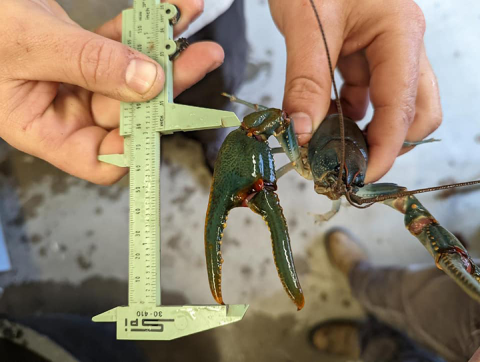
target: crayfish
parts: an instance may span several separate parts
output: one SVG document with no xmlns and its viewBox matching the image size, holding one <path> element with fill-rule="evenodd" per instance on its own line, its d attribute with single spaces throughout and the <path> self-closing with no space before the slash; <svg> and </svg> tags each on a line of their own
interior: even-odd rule
<svg viewBox="0 0 480 362">
<path fill-rule="evenodd" d="M 414 194 L 449 188 L 474 185 L 480 181 L 474 181 L 409 191 L 405 188 L 392 183 L 364 184 L 368 158 L 368 146 L 363 133 L 356 123 L 343 115 L 334 78 L 328 47 L 320 19 L 312 3 L 325 45 L 338 113 L 325 118 L 306 147 L 299 147 L 294 132 L 294 121 L 282 110 L 249 103 L 230 95 L 223 94 L 233 100 L 257 110 L 244 118 L 240 128 L 230 133 L 221 147 L 215 166 L 205 225 L 205 247 L 209 284 L 213 297 L 218 303 L 223 304 L 221 285 L 222 256 L 221 251 L 222 239 L 229 211 L 236 207 L 248 207 L 263 217 L 271 232 L 275 265 L 284 288 L 299 310 L 304 307 L 304 297 L 295 268 L 286 221 L 278 197 L 275 192 L 277 179 L 287 172 L 294 169 L 302 176 L 313 181 L 315 191 L 333 200 L 332 211 L 318 218 L 325 220 L 330 218 L 340 209 L 340 199 L 343 195 L 352 206 L 362 208 L 381 202 L 404 214 L 405 226 L 424 246 L 433 257 L 438 268 L 445 271 L 469 295 L 480 302 L 480 268 L 473 262 L 466 249 L 455 236 L 443 227 L 438 222 L 418 200 Z M 273 154 L 280 151 L 285 152 L 291 162 L 275 171 Z M 267 140 L 272 134 L 279 142 L 282 148 L 271 150 Z M 431 139 L 407 144 L 410 146 L 432 141 Z"/>
</svg>

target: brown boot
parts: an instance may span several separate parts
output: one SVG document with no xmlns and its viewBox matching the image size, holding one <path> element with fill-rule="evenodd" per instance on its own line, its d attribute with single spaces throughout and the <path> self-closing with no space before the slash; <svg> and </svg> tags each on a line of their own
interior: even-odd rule
<svg viewBox="0 0 480 362">
<path fill-rule="evenodd" d="M 310 333 L 310 340 L 314 348 L 321 352 L 344 357 L 358 359 L 360 356 L 359 327 L 358 322 L 351 320 L 332 320 L 320 324 L 313 328 Z"/>
<path fill-rule="evenodd" d="M 367 261 L 368 257 L 365 251 L 350 233 L 344 229 L 338 228 L 334 228 L 327 232 L 325 239 L 326 246 L 328 257 L 332 264 L 346 276 L 348 276 L 353 267 L 362 261 Z"/>
</svg>

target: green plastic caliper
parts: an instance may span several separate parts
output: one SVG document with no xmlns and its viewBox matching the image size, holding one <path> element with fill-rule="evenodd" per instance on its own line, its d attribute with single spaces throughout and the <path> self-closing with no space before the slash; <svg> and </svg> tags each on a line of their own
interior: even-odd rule
<svg viewBox="0 0 480 362">
<path fill-rule="evenodd" d="M 93 322 L 116 322 L 117 330 L 117 339 L 140 340 L 170 340 L 235 322 L 242 319 L 249 305 L 211 305 L 167 306 L 161 304 L 160 264 L 160 135 L 175 132 L 238 126 L 240 122 L 235 113 L 173 104 L 173 88 L 172 57 L 177 54 L 179 45 L 173 39 L 173 25 L 178 20 L 179 14 L 177 7 L 167 3 L 160 4 L 159 0 L 135 0 L 133 9 L 123 11 L 122 38 L 123 43 L 149 56 L 161 65 L 165 73 L 165 83 L 163 91 L 155 98 L 149 101 L 140 103 L 122 103 L 120 129 L 120 133 L 124 138 L 124 154 L 107 155 L 99 156 L 99 160 L 122 167 L 130 167 L 129 258 L 128 306 L 117 307 L 94 317 Z"/>
</svg>

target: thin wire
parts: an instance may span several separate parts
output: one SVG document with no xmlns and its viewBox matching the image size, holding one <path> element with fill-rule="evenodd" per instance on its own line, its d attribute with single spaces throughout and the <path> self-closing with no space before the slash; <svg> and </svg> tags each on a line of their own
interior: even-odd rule
<svg viewBox="0 0 480 362">
<path fill-rule="evenodd" d="M 339 174 L 337 182 L 337 190 L 341 190 L 342 181 L 343 181 L 342 177 L 345 164 L 345 140 L 344 121 L 343 112 L 340 101 L 334 77 L 334 72 L 327 42 L 323 26 L 320 19 L 318 12 L 313 0 L 309 0 L 313 9 L 316 19 L 320 29 L 326 51 L 330 74 L 334 91 L 336 107 L 340 117 L 340 128 L 341 146 L 342 150 L 341 157 Z"/>
</svg>

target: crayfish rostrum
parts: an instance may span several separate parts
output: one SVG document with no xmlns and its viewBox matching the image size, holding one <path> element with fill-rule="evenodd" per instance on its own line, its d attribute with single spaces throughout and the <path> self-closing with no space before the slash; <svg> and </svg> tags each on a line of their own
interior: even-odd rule
<svg viewBox="0 0 480 362">
<path fill-rule="evenodd" d="M 360 208 L 365 208 L 377 202 L 381 202 L 404 214 L 405 226 L 424 246 L 433 257 L 437 266 L 454 279 L 462 289 L 480 302 L 480 268 L 473 262 L 465 248 L 456 237 L 440 225 L 413 194 L 455 187 L 474 185 L 480 181 L 474 181 L 410 191 L 393 183 L 364 184 L 368 160 L 368 146 L 362 132 L 355 122 L 343 116 L 334 78 L 327 44 L 320 18 L 316 15 L 326 49 L 338 113 L 328 116 L 321 124 L 306 147 L 299 147 L 294 134 L 294 121 L 281 110 L 252 104 L 229 95 L 230 99 L 246 105 L 257 111 L 245 117 L 240 128 L 229 134 L 221 147 L 215 166 L 206 219 L 205 242 L 208 275 L 211 291 L 216 301 L 223 304 L 221 288 L 221 271 L 222 267 L 221 244 L 228 213 L 232 208 L 244 206 L 263 216 L 271 232 L 275 265 L 284 288 L 299 310 L 304 306 L 304 298 L 294 265 L 287 225 L 278 197 L 275 193 L 277 178 L 293 169 L 306 178 L 314 181 L 315 191 L 333 200 L 333 208 L 328 214 L 316 216 L 320 220 L 328 220 L 340 209 L 340 199 L 343 195 L 351 205 Z M 272 135 L 276 137 L 291 162 L 275 171 L 273 154 L 279 150 L 271 150 L 266 140 Z M 410 146 L 433 141 L 429 140 L 404 144 Z"/>
</svg>

